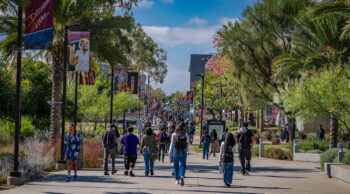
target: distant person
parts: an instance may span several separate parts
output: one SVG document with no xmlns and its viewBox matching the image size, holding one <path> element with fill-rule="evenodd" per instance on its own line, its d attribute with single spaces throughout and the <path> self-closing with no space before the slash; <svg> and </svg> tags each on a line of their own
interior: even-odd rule
<svg viewBox="0 0 350 194">
<path fill-rule="evenodd" d="M 234 167 L 234 154 L 233 149 L 235 145 L 235 140 L 233 134 L 228 132 L 225 137 L 225 138 L 220 147 L 220 157 L 219 162 L 221 167 L 222 164 L 223 168 L 223 173 L 224 183 L 228 188 L 232 184 L 232 180 Z"/>
<path fill-rule="evenodd" d="M 253 136 L 254 138 L 253 132 L 248 129 L 248 123 L 243 123 L 243 127 L 238 130 L 237 138 L 239 141 L 239 146 L 238 148 L 239 152 L 239 156 L 242 170 L 241 171 L 242 174 L 245 175 L 249 175 L 249 173 L 251 169 L 250 160 L 251 162 L 251 151 L 253 143 Z"/>
<path fill-rule="evenodd" d="M 108 158 L 110 155 L 112 162 L 112 174 L 114 174 L 116 173 L 115 166 L 115 159 L 118 146 L 117 143 L 117 137 L 119 137 L 119 132 L 118 134 L 116 133 L 117 129 L 116 125 L 112 124 L 109 129 L 103 132 L 101 140 L 102 145 L 104 149 L 104 175 L 109 175 L 108 170 Z"/>
<path fill-rule="evenodd" d="M 187 127 L 190 138 L 190 145 L 192 145 L 195 133 L 195 127 L 192 121 L 188 121 L 188 123 Z"/>
<path fill-rule="evenodd" d="M 225 136 L 228 132 L 228 128 L 225 128 L 223 133 L 219 142 L 220 147 L 221 145 L 221 143 L 225 140 Z"/>
<path fill-rule="evenodd" d="M 66 134 L 65 139 L 65 152 L 66 158 L 68 162 L 67 169 L 67 177 L 66 181 L 69 182 L 71 179 L 71 168 L 73 163 L 74 173 L 74 180 L 78 179 L 77 178 L 77 162 L 80 158 L 80 136 L 76 131 L 76 126 L 73 124 L 69 126 L 69 132 Z"/>
<path fill-rule="evenodd" d="M 171 138 L 170 150 L 169 152 L 172 157 L 173 157 L 174 169 L 174 176 L 176 181 L 175 184 L 181 184 L 181 186 L 184 186 L 184 179 L 186 168 L 186 163 L 188 151 L 189 143 L 189 135 L 185 132 L 186 130 L 180 126 L 178 125 L 176 128 L 174 133 Z"/>
<path fill-rule="evenodd" d="M 139 119 L 136 125 L 137 125 L 137 129 L 139 137 L 141 137 L 141 135 L 143 127 L 143 123 L 142 119 Z"/>
<path fill-rule="evenodd" d="M 209 136 L 208 131 L 205 131 L 203 137 L 202 136 L 203 150 L 203 161 L 206 157 L 207 161 L 209 157 L 209 149 L 211 141 L 211 137 Z"/>
<path fill-rule="evenodd" d="M 215 158 L 216 156 L 216 152 L 218 141 L 218 135 L 215 129 L 213 129 L 210 134 L 211 139 L 210 150 L 210 155 L 209 153 L 210 157 L 212 153 Z"/>
<path fill-rule="evenodd" d="M 132 127 L 130 127 L 126 130 L 129 132 L 125 135 L 124 135 L 120 141 L 121 144 L 123 144 L 123 148 L 124 160 L 125 170 L 124 175 L 127 176 L 129 175 L 133 177 L 135 176 L 133 172 L 137 158 L 137 146 L 139 143 L 139 139 L 133 133 L 132 135 L 134 128 Z M 130 174 L 129 172 L 130 169 Z"/>
<path fill-rule="evenodd" d="M 163 127 L 163 129 L 162 127 L 160 131 L 156 136 L 156 138 L 158 142 L 159 152 L 159 157 L 158 155 L 159 162 L 161 159 L 163 163 L 164 162 L 164 158 L 166 147 L 168 137 L 165 130 L 165 127 Z"/>
<path fill-rule="evenodd" d="M 288 125 L 287 123 L 283 130 L 282 135 L 282 143 L 286 138 L 286 143 L 289 143 L 289 134 Z"/>
<path fill-rule="evenodd" d="M 144 156 L 145 168 L 145 176 L 148 176 L 150 171 L 151 176 L 155 175 L 154 174 L 154 163 L 155 157 L 158 151 L 156 137 L 154 136 L 152 128 L 148 128 L 146 132 L 146 136 L 143 137 L 141 141 L 141 144 L 140 149 L 142 152 Z"/>
<path fill-rule="evenodd" d="M 324 139 L 325 135 L 325 131 L 322 126 L 323 125 L 319 125 L 319 127 L 317 131 L 317 137 L 319 141 L 322 141 Z"/>
</svg>

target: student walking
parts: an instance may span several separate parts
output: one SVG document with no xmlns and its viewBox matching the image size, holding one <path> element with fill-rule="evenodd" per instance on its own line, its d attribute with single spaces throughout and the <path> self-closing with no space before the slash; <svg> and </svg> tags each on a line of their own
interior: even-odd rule
<svg viewBox="0 0 350 194">
<path fill-rule="evenodd" d="M 77 178 L 77 161 L 79 160 L 80 156 L 80 133 L 79 135 L 76 131 L 76 128 L 74 124 L 73 124 L 69 126 L 69 132 L 66 134 L 65 139 L 65 154 L 68 162 L 67 169 L 67 177 L 66 181 L 69 182 L 71 179 L 71 171 L 72 165 L 73 163 L 74 173 L 74 180 L 78 179 Z"/>
<path fill-rule="evenodd" d="M 141 144 L 140 149 L 144 156 L 145 168 L 145 176 L 148 176 L 150 171 L 151 176 L 155 175 L 154 174 L 154 163 L 155 157 L 158 151 L 157 146 L 157 142 L 155 136 L 154 136 L 152 128 L 148 128 L 146 132 L 146 136 L 143 137 L 141 141 Z"/>
<path fill-rule="evenodd" d="M 213 154 L 214 157 L 216 157 L 216 152 L 218 141 L 218 135 L 215 129 L 213 129 L 210 134 L 211 139 L 210 150 L 211 148 L 210 153 L 209 155 Z"/>
<path fill-rule="evenodd" d="M 158 142 L 159 149 L 159 153 L 158 158 L 160 163 L 161 158 L 163 163 L 164 163 L 164 157 L 166 148 L 167 140 L 168 139 L 167 135 L 165 131 L 165 127 L 166 126 L 162 127 L 160 132 L 157 134 L 156 138 Z"/>
<path fill-rule="evenodd" d="M 112 124 L 109 129 L 103 132 L 101 140 L 102 145 L 104 149 L 104 175 L 109 175 L 108 170 L 108 158 L 110 155 L 112 162 L 112 174 L 114 174 L 116 173 L 115 166 L 115 159 L 118 146 L 117 137 L 118 139 L 119 135 L 116 125 Z"/>
<path fill-rule="evenodd" d="M 238 147 L 239 153 L 239 157 L 242 169 L 241 172 L 244 175 L 249 175 L 249 173 L 251 169 L 250 160 L 251 162 L 251 149 L 253 144 L 253 140 L 252 139 L 254 135 L 253 136 L 253 132 L 248 129 L 248 123 L 244 123 L 242 129 L 241 127 L 238 131 L 237 138 L 239 141 L 239 149 Z"/>
<path fill-rule="evenodd" d="M 202 136 L 203 150 L 203 161 L 206 157 L 207 161 L 209 157 L 209 147 L 211 142 L 211 138 L 208 133 L 208 131 L 205 131 L 203 137 Z"/>
<path fill-rule="evenodd" d="M 190 145 L 192 145 L 195 133 L 195 127 L 192 121 L 188 121 L 189 123 L 187 126 L 188 131 L 190 138 Z"/>
<path fill-rule="evenodd" d="M 178 125 L 176 128 L 174 133 L 171 138 L 170 150 L 170 154 L 173 158 L 174 168 L 174 176 L 176 181 L 175 184 L 181 184 L 182 187 L 184 184 L 184 179 L 186 168 L 186 163 L 188 151 L 189 143 L 189 136 L 186 132 L 185 128 Z"/>
<path fill-rule="evenodd" d="M 133 127 L 129 127 L 127 131 L 129 132 L 124 136 L 122 138 L 120 141 L 121 144 L 123 144 L 123 148 L 124 160 L 125 170 L 124 175 L 127 176 L 129 175 L 133 177 L 135 176 L 133 172 L 137 158 L 137 145 L 139 144 L 139 140 L 136 135 L 132 134 L 134 129 Z M 129 172 L 130 169 L 130 174 Z"/>
<path fill-rule="evenodd" d="M 225 136 L 225 138 L 220 147 L 220 154 L 219 165 L 223 167 L 223 174 L 224 184 L 229 188 L 232 183 L 233 174 L 234 166 L 234 156 L 233 149 L 235 145 L 235 140 L 233 135 L 232 134 L 232 133 L 227 132 Z"/>
<path fill-rule="evenodd" d="M 324 139 L 325 135 L 325 131 L 322 126 L 323 125 L 319 125 L 319 127 L 317 131 L 317 137 L 319 141 L 322 141 Z"/>
</svg>

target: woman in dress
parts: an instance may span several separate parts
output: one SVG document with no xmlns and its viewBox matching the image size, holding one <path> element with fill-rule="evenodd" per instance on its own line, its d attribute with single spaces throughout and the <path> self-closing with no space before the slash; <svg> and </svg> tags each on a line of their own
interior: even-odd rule
<svg viewBox="0 0 350 194">
<path fill-rule="evenodd" d="M 77 178 L 77 161 L 79 160 L 80 156 L 80 135 L 76 132 L 76 128 L 74 124 L 73 124 L 69 126 L 69 131 L 66 135 L 65 138 L 65 150 L 66 156 L 68 163 L 67 168 L 68 174 L 67 172 L 67 177 L 66 181 L 69 182 L 71 179 L 71 168 L 73 163 L 74 173 L 74 180 L 78 179 Z"/>
</svg>

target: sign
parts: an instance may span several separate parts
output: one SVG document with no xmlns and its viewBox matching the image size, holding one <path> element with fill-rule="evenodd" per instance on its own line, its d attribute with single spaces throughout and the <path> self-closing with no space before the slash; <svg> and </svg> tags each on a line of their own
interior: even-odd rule
<svg viewBox="0 0 350 194">
<path fill-rule="evenodd" d="M 69 46 L 70 54 L 69 58 L 70 66 L 69 70 L 71 71 L 86 72 L 90 72 L 90 66 L 89 62 L 90 52 L 90 32 L 69 32 Z"/>
<path fill-rule="evenodd" d="M 54 9 L 53 4 L 53 0 L 30 0 L 25 10 L 25 37 L 24 39 L 25 49 L 49 49 L 52 47 L 53 33 L 53 11 Z"/>
<path fill-rule="evenodd" d="M 125 67 L 117 67 L 114 69 L 115 73 L 115 79 L 114 77 L 115 83 L 115 92 L 125 92 L 127 91 L 128 77 L 128 69 Z"/>
<path fill-rule="evenodd" d="M 128 83 L 127 81 L 128 88 L 132 94 L 138 94 L 138 72 L 128 72 Z"/>
<path fill-rule="evenodd" d="M 221 140 L 222 136 L 223 135 L 226 123 L 225 121 L 209 120 L 207 122 L 207 128 L 210 135 L 211 131 L 216 130 L 217 133 L 220 140 Z"/>
<path fill-rule="evenodd" d="M 187 100 L 186 101 L 190 102 L 192 105 L 194 97 L 194 92 L 192 91 L 188 91 L 186 92 Z"/>
</svg>

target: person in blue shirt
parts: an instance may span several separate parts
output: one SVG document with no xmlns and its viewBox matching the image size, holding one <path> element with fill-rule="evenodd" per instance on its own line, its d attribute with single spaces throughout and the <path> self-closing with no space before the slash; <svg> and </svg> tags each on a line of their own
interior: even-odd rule
<svg viewBox="0 0 350 194">
<path fill-rule="evenodd" d="M 325 135 L 325 131 L 322 126 L 323 125 L 319 125 L 319 127 L 317 131 L 317 137 L 319 141 L 322 141 L 324 139 Z"/>
<path fill-rule="evenodd" d="M 76 128 L 74 124 L 73 124 L 69 126 L 69 132 L 66 134 L 65 139 L 65 147 L 64 145 L 65 153 L 68 163 L 67 168 L 68 174 L 67 172 L 67 177 L 66 181 L 69 182 L 71 179 L 71 168 L 73 163 L 74 173 L 74 178 L 76 181 L 77 177 L 77 160 L 79 160 L 80 156 L 80 135 L 76 132 Z"/>
</svg>

